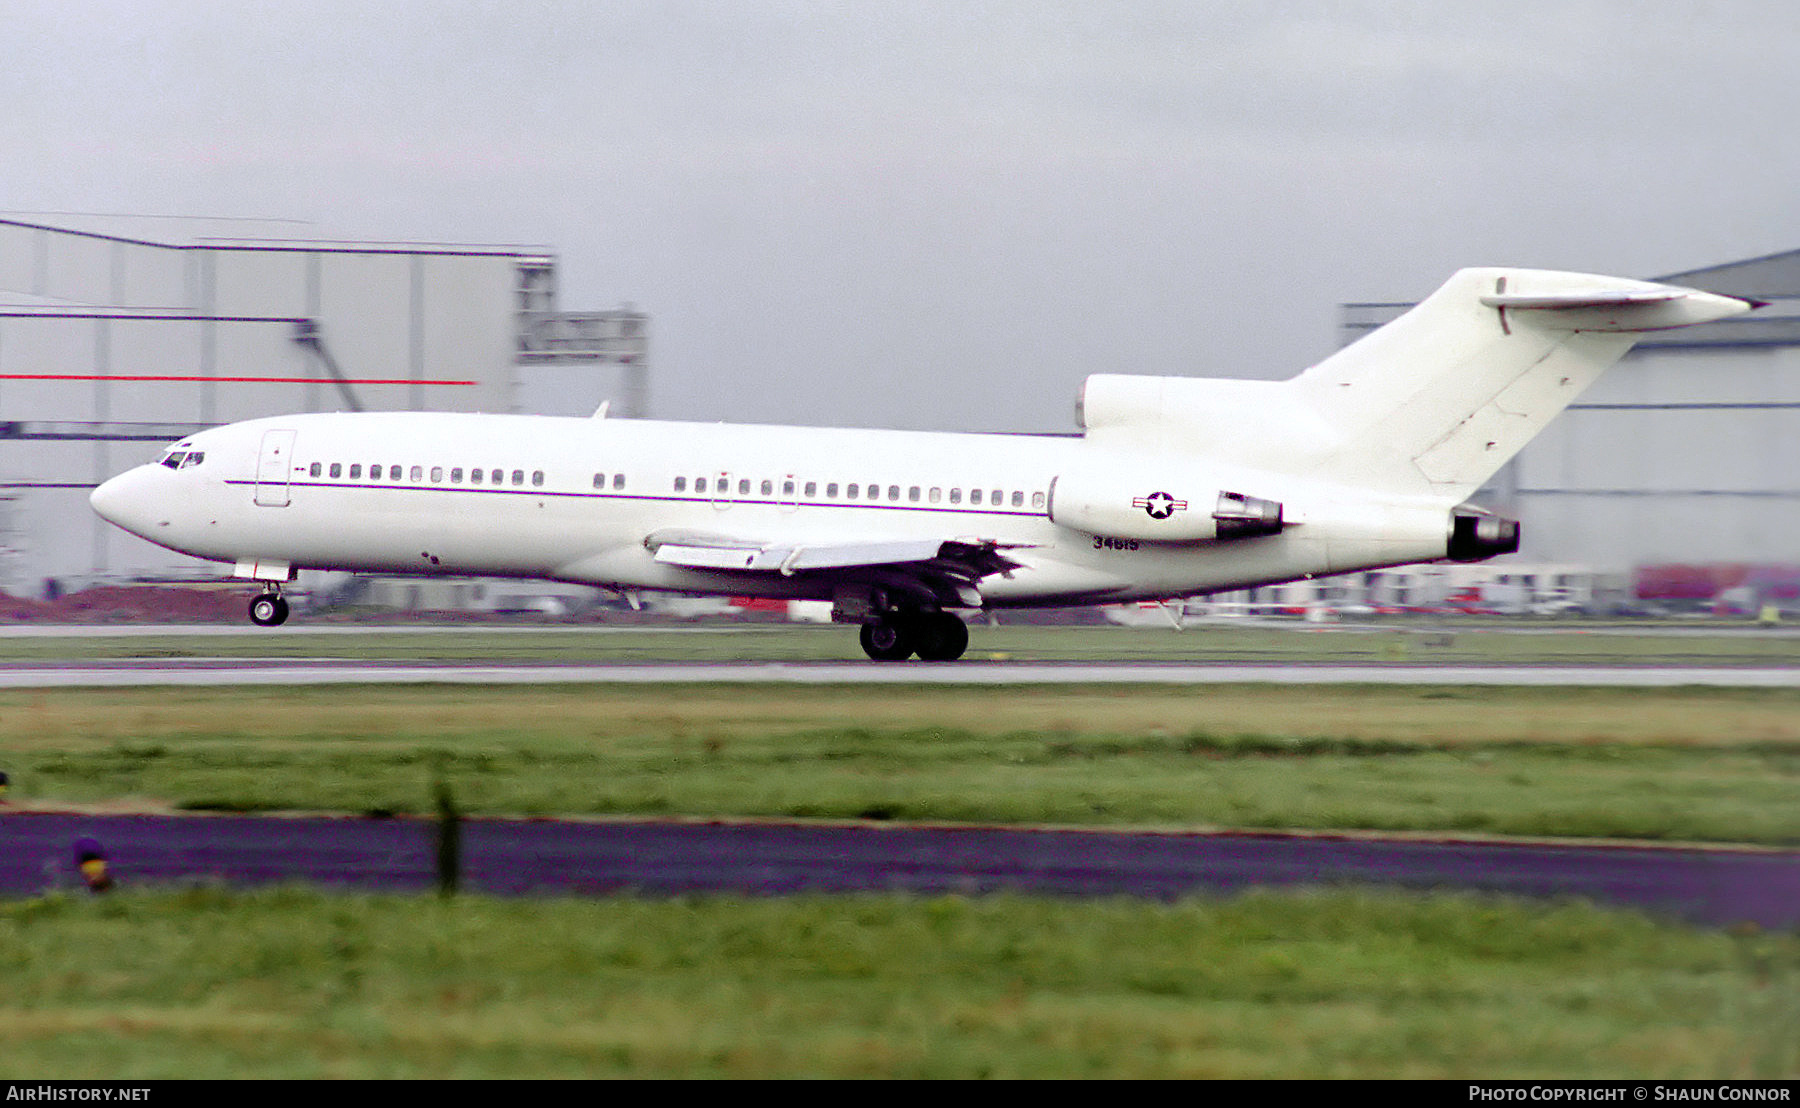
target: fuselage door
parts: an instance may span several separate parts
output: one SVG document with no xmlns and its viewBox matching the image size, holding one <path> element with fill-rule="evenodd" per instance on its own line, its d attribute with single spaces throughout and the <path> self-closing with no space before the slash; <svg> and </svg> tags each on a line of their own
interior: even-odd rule
<svg viewBox="0 0 1800 1108">
<path fill-rule="evenodd" d="M 281 507 L 289 506 L 293 447 L 297 432 L 290 429 L 267 430 L 262 438 L 257 467 L 257 474 L 254 503 L 260 506 Z"/>
</svg>

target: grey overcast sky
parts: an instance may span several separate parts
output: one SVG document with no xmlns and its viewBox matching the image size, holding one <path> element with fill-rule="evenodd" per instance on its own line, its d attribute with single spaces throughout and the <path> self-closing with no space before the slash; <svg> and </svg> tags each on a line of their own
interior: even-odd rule
<svg viewBox="0 0 1800 1108">
<path fill-rule="evenodd" d="M 346 237 L 544 244 L 560 256 L 565 309 L 608 308 L 628 300 L 653 315 L 654 408 L 662 417 L 954 429 L 1067 430 L 1075 388 L 1091 371 L 1284 378 L 1333 350 L 1338 302 L 1421 297 L 1459 266 L 1502 263 L 1650 276 L 1800 247 L 1800 5 L 1788 0 L 1435 0 L 1404 2 L 1083 0 L 783 2 L 779 0 L 236 2 L 232 0 L 8 0 L 0 23 L 0 210 L 299 218 Z"/>
</svg>

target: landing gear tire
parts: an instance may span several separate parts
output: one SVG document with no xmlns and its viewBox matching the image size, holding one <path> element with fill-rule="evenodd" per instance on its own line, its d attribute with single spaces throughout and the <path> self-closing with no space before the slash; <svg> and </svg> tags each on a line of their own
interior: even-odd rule
<svg viewBox="0 0 1800 1108">
<path fill-rule="evenodd" d="M 249 615 L 252 622 L 265 627 L 277 626 L 285 622 L 289 614 L 289 607 L 285 599 L 276 594 L 263 594 L 256 597 L 249 606 Z"/>
<path fill-rule="evenodd" d="M 863 623 L 860 634 L 861 646 L 870 659 L 878 661 L 904 661 L 914 652 L 914 646 L 908 625 L 892 618 L 882 617 Z"/>
<path fill-rule="evenodd" d="M 946 662 L 958 660 L 966 650 L 969 638 L 967 627 L 960 618 L 950 613 L 940 612 L 921 613 L 913 627 L 914 649 L 922 661 Z"/>
</svg>

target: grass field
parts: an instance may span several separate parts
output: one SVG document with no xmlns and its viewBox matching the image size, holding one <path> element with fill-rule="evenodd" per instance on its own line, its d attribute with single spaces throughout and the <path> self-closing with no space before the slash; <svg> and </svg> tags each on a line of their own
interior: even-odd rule
<svg viewBox="0 0 1800 1108">
<path fill-rule="evenodd" d="M 473 898 L 330 897 L 294 889 L 240 894 L 199 891 L 0 904 L 0 956 L 8 991 L 0 1012 L 0 1076 L 11 1077 L 1191 1077 L 1791 1077 L 1800 1063 L 1800 947 L 1795 937 L 1699 931 L 1584 905 L 1345 892 L 1268 895 L 1176 903 L 887 896 L 506 902 Z"/>
<path fill-rule="evenodd" d="M 487 814 L 769 816 L 1148 826 L 1368 829 L 1793 844 L 1800 841 L 1800 692 L 1789 690 L 1573 690 L 1295 687 L 915 688 L 628 686 L 386 688 L 38 691 L 0 692 L 0 738 L 17 803 L 65 802 L 162 809 L 406 812 L 428 809 L 431 775 L 442 770 L 465 811 Z"/>
<path fill-rule="evenodd" d="M 0 1077 L 804 1076 L 1716 1077 L 1800 1075 L 1800 936 L 1702 930 L 1588 905 L 1334 890 L 1158 904 L 1000 897 L 610 898 L 586 902 L 329 896 L 301 890 L 129 890 L 0 904 Z M 1800 693 L 1786 690 L 1329 687 L 765 687 L 538 686 L 0 691 L 0 758 L 15 806 L 87 804 L 110 809 L 426 811 L 439 773 L 469 812 L 817 817 L 1179 827 L 1350 828 L 1793 845 L 1800 841 Z M 178 657 L 292 649 L 297 655 L 432 658 L 759 656 L 761 635 L 792 651 L 843 651 L 841 630 L 652 636 L 545 633 L 0 641 L 0 650 L 40 660 L 73 650 Z M 1518 661 L 1792 665 L 1792 638 L 1682 635 L 1615 642 L 1569 634 L 1419 640 L 1245 630 L 1242 659 L 1344 660 L 1343 650 L 1447 662 L 1446 649 Z M 1191 643 L 1171 632 L 1024 630 L 989 647 L 1012 656 L 1076 657 L 1109 637 Z"/>
</svg>

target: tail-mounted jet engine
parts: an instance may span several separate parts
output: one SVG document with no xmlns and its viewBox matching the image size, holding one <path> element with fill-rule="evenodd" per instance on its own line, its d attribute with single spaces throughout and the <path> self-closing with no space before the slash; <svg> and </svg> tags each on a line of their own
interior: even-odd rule
<svg viewBox="0 0 1800 1108">
<path fill-rule="evenodd" d="M 1456 562 L 1475 562 L 1500 555 L 1518 552 L 1520 545 L 1520 525 L 1517 521 L 1490 514 L 1480 509 L 1465 505 L 1452 510 L 1446 557 Z"/>
<path fill-rule="evenodd" d="M 1220 540 L 1247 538 L 1280 533 L 1284 525 L 1282 503 L 1221 490 L 1213 515 L 1217 536 Z"/>
<path fill-rule="evenodd" d="M 1095 477 L 1062 475 L 1052 481 L 1048 509 L 1051 522 L 1095 535 L 1115 538 L 1170 542 L 1196 542 L 1243 539 L 1280 533 L 1284 526 L 1282 503 L 1223 490 L 1196 503 L 1177 492 L 1167 491 L 1180 485 L 1158 485 L 1152 480 L 1129 481 L 1113 475 Z"/>
</svg>

